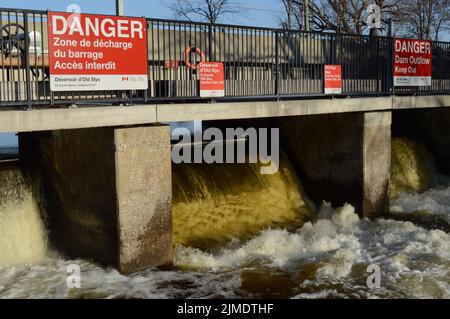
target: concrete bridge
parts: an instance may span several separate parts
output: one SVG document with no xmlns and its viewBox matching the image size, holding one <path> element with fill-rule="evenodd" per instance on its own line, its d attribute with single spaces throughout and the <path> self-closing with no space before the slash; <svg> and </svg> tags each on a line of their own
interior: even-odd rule
<svg viewBox="0 0 450 319">
<path fill-rule="evenodd" d="M 125 106 L 86 106 L 66 109 L 56 108 L 24 111 L 12 110 L 0 111 L 0 132 L 19 132 L 20 158 L 24 168 L 31 171 L 35 179 L 41 182 L 47 196 L 46 209 L 49 213 L 50 228 L 57 239 L 56 245 L 72 256 L 90 257 L 102 263 L 116 266 L 121 272 L 128 273 L 151 266 L 170 263 L 172 247 L 171 234 L 171 134 L 168 122 L 203 120 L 206 126 L 231 127 L 279 127 L 281 132 L 281 145 L 287 151 L 294 166 L 299 171 L 311 197 L 318 200 L 329 200 L 336 204 L 350 200 L 364 217 L 378 217 L 387 211 L 389 202 L 388 191 L 390 173 L 391 125 L 409 125 L 433 132 L 433 144 L 441 144 L 441 155 L 449 148 L 450 134 L 447 128 L 450 122 L 450 95 L 430 96 L 345 98 L 277 101 L 141 105 Z M 398 122 L 392 122 L 393 114 L 413 114 L 415 121 L 408 123 L 409 116 L 397 116 Z"/>
<path fill-rule="evenodd" d="M 148 19 L 149 41 L 149 89 L 137 92 L 130 90 L 107 92 L 49 92 L 45 48 L 41 49 L 41 59 L 35 59 L 39 48 L 26 45 L 24 54 L 14 63 L 12 57 L 0 59 L 0 132 L 19 132 L 20 163 L 36 182 L 36 191 L 46 194 L 45 208 L 55 245 L 70 255 L 90 258 L 116 267 L 125 274 L 149 267 L 169 264 L 172 259 L 171 202 L 172 198 L 171 133 L 167 123 L 200 120 L 207 126 L 228 127 L 279 127 L 281 132 L 281 146 L 286 151 L 313 199 L 331 201 L 337 204 L 350 199 L 364 217 L 376 217 L 387 213 L 391 150 L 391 129 L 398 125 L 416 127 L 432 145 L 433 151 L 450 160 L 448 128 L 450 117 L 445 108 L 450 107 L 450 61 L 448 57 L 449 46 L 438 43 L 432 44 L 435 53 L 432 84 L 428 87 L 393 87 L 389 37 L 367 37 L 295 32 L 291 34 L 283 30 Z M 225 67 L 225 94 L 224 98 L 202 99 L 198 96 L 198 75 L 187 68 L 178 67 L 175 71 L 165 66 L 165 59 L 181 60 L 181 49 L 203 43 L 210 59 L 222 61 Z M 23 22 L 26 35 L 30 30 L 45 32 L 44 17 L 48 12 L 1 9 L 1 24 L 5 25 L 5 14 L 16 13 L 14 22 Z M 327 95 L 323 93 L 323 66 L 330 63 L 343 65 L 343 91 L 339 94 Z"/>
</svg>

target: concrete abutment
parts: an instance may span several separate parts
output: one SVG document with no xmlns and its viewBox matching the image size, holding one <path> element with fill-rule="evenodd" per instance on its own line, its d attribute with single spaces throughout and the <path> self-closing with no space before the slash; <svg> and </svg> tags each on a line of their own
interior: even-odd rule
<svg viewBox="0 0 450 319">
<path fill-rule="evenodd" d="M 51 239 L 55 246 L 71 257 L 89 258 L 103 264 L 114 266 L 123 273 L 129 273 L 155 266 L 166 265 L 172 263 L 172 236 L 171 203 L 172 194 L 171 175 L 170 127 L 163 125 L 147 125 L 143 126 L 78 129 L 53 131 L 42 133 L 21 133 L 19 139 L 22 162 L 34 161 L 39 163 L 31 166 L 33 170 L 38 170 L 46 196 L 45 202 Z"/>
</svg>

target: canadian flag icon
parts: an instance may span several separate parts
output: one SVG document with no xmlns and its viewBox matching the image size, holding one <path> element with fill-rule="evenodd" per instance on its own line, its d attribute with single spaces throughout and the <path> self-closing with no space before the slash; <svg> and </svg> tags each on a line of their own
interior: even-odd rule
<svg viewBox="0 0 450 319">
<path fill-rule="evenodd" d="M 128 81 L 129 79 L 129 77 L 125 76 L 123 76 L 122 79 L 122 81 Z"/>
</svg>

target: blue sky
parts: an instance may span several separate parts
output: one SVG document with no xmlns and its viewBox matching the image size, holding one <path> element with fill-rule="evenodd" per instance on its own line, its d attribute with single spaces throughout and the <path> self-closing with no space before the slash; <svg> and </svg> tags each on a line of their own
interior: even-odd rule
<svg viewBox="0 0 450 319">
<path fill-rule="evenodd" d="M 283 8 L 280 0 L 244 0 L 239 2 L 239 9 L 241 12 L 238 16 L 229 18 L 223 23 L 239 24 L 274 27 L 278 25 L 278 19 L 282 16 Z M 44 10 L 49 9 L 57 11 L 66 11 L 69 4 L 78 4 L 82 12 L 89 13 L 100 13 L 111 14 L 115 13 L 115 0 L 0 0 L 0 7 L 39 9 Z M 125 14 L 132 16 L 144 16 L 158 18 L 176 18 L 167 7 L 168 0 L 125 0 Z"/>
<path fill-rule="evenodd" d="M 17 145 L 17 137 L 13 134 L 0 133 L 0 147 L 3 146 L 10 146 Z"/>
</svg>

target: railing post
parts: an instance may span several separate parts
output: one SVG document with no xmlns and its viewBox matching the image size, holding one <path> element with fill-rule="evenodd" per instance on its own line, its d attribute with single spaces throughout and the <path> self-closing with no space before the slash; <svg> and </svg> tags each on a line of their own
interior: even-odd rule
<svg viewBox="0 0 450 319">
<path fill-rule="evenodd" d="M 25 53 L 26 77 L 26 87 L 27 105 L 27 109 L 31 109 L 32 107 L 32 101 L 31 82 L 30 75 L 31 69 L 30 71 L 29 50 L 29 44 L 30 46 L 28 27 L 28 17 L 26 12 L 23 13 L 24 19 L 24 23 L 25 49 Z"/>
<path fill-rule="evenodd" d="M 377 37 L 375 37 L 376 45 L 376 83 L 376 90 L 378 95 L 380 92 L 380 78 L 379 61 L 380 57 L 379 46 L 379 40 L 381 40 Z"/>
<path fill-rule="evenodd" d="M 124 0 L 116 0 L 116 15 L 121 16 L 125 15 L 124 14 Z"/>
<path fill-rule="evenodd" d="M 336 50 L 335 50 L 337 46 L 336 43 L 337 39 L 337 35 L 331 35 L 330 42 L 330 60 L 331 64 L 335 64 L 336 62 Z"/>
<path fill-rule="evenodd" d="M 279 98 L 279 44 L 278 46 L 279 38 L 279 31 L 277 30 L 275 30 L 275 74 L 275 94 L 277 97 L 278 100 Z"/>
<path fill-rule="evenodd" d="M 209 24 L 208 29 L 208 47 L 209 51 L 208 56 L 209 61 L 214 61 L 215 59 L 215 58 L 213 54 L 212 41 L 212 33 L 214 29 L 212 25 L 213 24 Z"/>
<path fill-rule="evenodd" d="M 146 44 L 147 64 L 147 77 L 148 87 L 145 91 L 144 89 L 144 94 L 143 98 L 144 102 L 145 103 L 149 101 L 149 92 L 151 92 L 151 84 L 152 84 L 150 80 L 150 63 L 149 65 L 150 57 L 150 51 L 148 45 L 148 40 Z M 154 26 L 150 25 L 149 21 L 146 18 L 147 33 L 147 37 L 149 37 L 150 30 L 151 29 L 149 28 Z M 154 41 L 153 37 L 152 40 L 153 41 Z"/>
<path fill-rule="evenodd" d="M 395 94 L 394 83 L 394 75 L 393 71 L 394 67 L 394 61 L 393 56 L 394 52 L 393 45 L 394 45 L 393 40 L 393 20 L 389 18 L 388 33 L 389 40 L 388 45 L 388 62 L 389 60 L 387 74 L 388 80 L 387 78 L 389 94 Z"/>
</svg>

